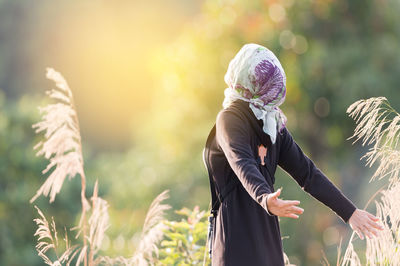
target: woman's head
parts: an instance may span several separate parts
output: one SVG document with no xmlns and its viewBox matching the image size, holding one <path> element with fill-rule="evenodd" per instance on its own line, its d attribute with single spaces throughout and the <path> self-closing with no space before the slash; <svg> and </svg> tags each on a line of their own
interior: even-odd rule
<svg viewBox="0 0 400 266">
<path fill-rule="evenodd" d="M 244 97 L 248 99 L 258 99 L 256 102 L 263 105 L 272 106 L 278 106 L 283 103 L 286 95 L 286 78 L 285 73 L 279 61 L 275 55 L 265 47 L 254 43 L 250 43 L 243 46 L 233 59 L 230 61 L 229 66 L 224 78 L 229 87 L 239 92 Z"/>
<path fill-rule="evenodd" d="M 223 104 L 223 108 L 228 108 L 234 101 L 239 99 L 249 102 L 249 106 L 258 120 L 263 120 L 263 128 L 264 132 L 270 135 L 272 143 L 275 143 L 277 130 L 280 131 L 285 127 L 287 119 L 278 106 L 284 102 L 286 94 L 286 78 L 285 73 L 277 57 L 269 50 L 265 47 L 254 43 L 250 43 L 243 46 L 230 62 L 224 78 L 228 86 L 225 90 L 225 98 Z"/>
</svg>

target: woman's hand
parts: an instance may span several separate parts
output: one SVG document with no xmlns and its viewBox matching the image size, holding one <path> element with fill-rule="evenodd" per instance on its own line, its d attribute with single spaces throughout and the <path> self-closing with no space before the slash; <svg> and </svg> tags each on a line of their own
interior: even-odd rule
<svg viewBox="0 0 400 266">
<path fill-rule="evenodd" d="M 376 222 L 380 219 L 379 218 L 375 216 L 364 210 L 358 209 L 356 209 L 353 213 L 348 222 L 353 230 L 355 231 L 360 238 L 360 239 L 364 239 L 362 232 L 370 238 L 374 237 L 373 236 L 372 234 L 373 234 L 378 237 L 378 233 L 376 229 L 382 230 L 385 228 L 384 227 Z"/>
<path fill-rule="evenodd" d="M 282 217 L 298 218 L 299 216 L 295 214 L 302 214 L 304 211 L 304 209 L 294 206 L 299 204 L 301 202 L 297 200 L 283 200 L 278 198 L 281 192 L 281 188 L 280 187 L 277 191 L 268 195 L 267 204 L 268 211 L 273 214 Z"/>
</svg>

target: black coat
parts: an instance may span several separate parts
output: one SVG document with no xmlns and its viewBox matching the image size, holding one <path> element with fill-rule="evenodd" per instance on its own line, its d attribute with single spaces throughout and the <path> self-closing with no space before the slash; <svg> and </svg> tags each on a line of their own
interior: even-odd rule
<svg viewBox="0 0 400 266">
<path fill-rule="evenodd" d="M 238 178 L 240 182 L 225 199 L 218 211 L 215 226 L 215 232 L 212 240 L 212 266 L 226 265 L 230 266 L 241 265 L 263 266 L 268 265 L 275 266 L 284 265 L 283 250 L 278 217 L 268 212 L 266 201 L 267 194 L 274 192 L 275 179 L 274 174 L 278 165 L 294 178 L 302 189 L 330 208 L 347 224 L 356 207 L 315 165 L 302 151 L 285 127 L 277 136 L 276 142 L 272 145 L 269 136 L 262 131 L 262 121 L 256 119 L 247 102 L 241 100 L 237 100 L 226 109 L 221 110 L 217 115 L 216 124 L 216 134 L 210 145 L 209 163 L 213 177 L 220 192 L 230 179 Z M 267 148 L 267 154 L 265 158 L 265 165 L 261 165 L 258 148 L 261 143 Z"/>
</svg>

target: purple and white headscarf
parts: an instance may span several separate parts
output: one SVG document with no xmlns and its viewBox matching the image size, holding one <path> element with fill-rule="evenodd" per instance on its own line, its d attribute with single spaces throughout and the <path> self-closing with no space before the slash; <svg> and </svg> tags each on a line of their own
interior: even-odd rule
<svg viewBox="0 0 400 266">
<path fill-rule="evenodd" d="M 228 86 L 224 91 L 225 97 L 222 107 L 227 108 L 234 100 L 239 99 L 249 102 L 249 106 L 257 118 L 263 120 L 263 131 L 270 136 L 272 143 L 276 141 L 277 130 L 281 131 L 285 127 L 287 119 L 286 117 L 278 106 L 284 102 L 286 94 L 286 78 L 285 73 L 277 57 L 269 50 L 265 47 L 254 43 L 250 43 L 243 46 L 233 59 L 230 61 L 228 69 L 225 75 L 224 79 Z"/>
</svg>

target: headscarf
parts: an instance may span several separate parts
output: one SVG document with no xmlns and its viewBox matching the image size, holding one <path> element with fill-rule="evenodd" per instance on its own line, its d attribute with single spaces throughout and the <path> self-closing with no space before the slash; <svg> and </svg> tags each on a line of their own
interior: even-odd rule
<svg viewBox="0 0 400 266">
<path fill-rule="evenodd" d="M 230 62 L 226 73 L 224 79 L 228 86 L 224 91 L 225 97 L 223 104 L 224 109 L 228 107 L 234 100 L 240 99 L 249 102 L 249 106 L 258 120 L 262 119 L 263 123 L 263 131 L 270 136 L 272 143 L 276 141 L 277 130 L 281 131 L 285 127 L 287 119 L 286 117 L 278 106 L 284 102 L 286 94 L 286 78 L 285 73 L 277 57 L 269 50 L 265 47 L 254 43 L 250 43 L 243 46 L 233 59 Z"/>
</svg>

